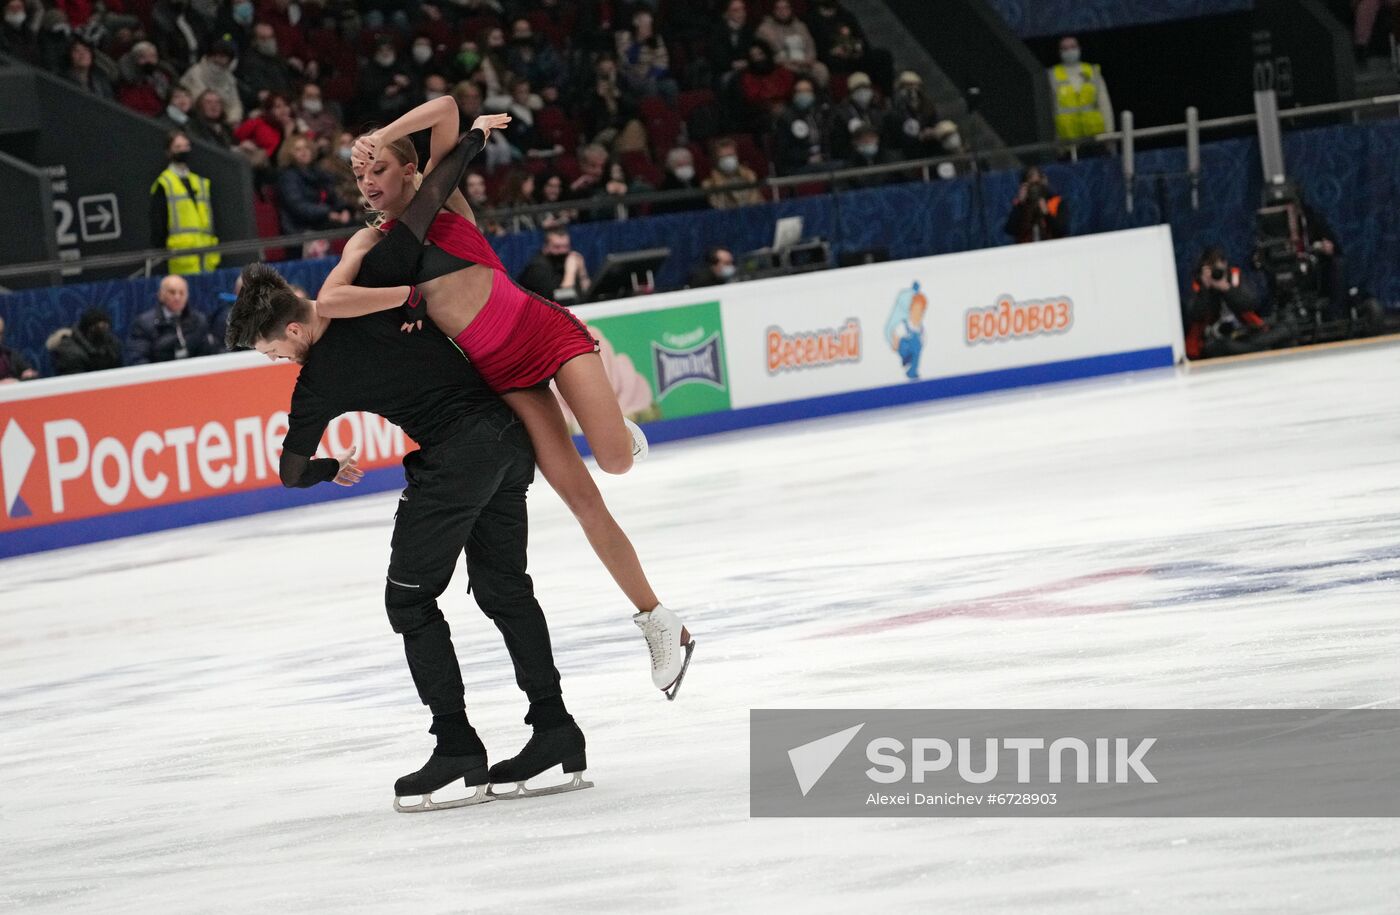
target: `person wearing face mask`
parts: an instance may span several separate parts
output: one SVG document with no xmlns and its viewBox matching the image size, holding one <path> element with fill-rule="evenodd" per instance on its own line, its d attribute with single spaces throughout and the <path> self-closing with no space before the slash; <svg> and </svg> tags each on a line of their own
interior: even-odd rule
<svg viewBox="0 0 1400 915">
<path fill-rule="evenodd" d="M 1059 45 L 1060 62 L 1047 71 L 1056 105 L 1055 118 L 1057 136 L 1064 141 L 1078 141 L 1114 130 L 1114 116 L 1108 90 L 1099 67 L 1082 61 L 1078 40 L 1073 36 L 1064 36 Z"/>
<path fill-rule="evenodd" d="M 179 250 L 217 245 L 219 240 L 215 234 L 209 180 L 192 172 L 188 164 L 191 148 L 189 137 L 181 131 L 173 131 L 168 137 L 166 149 L 168 164 L 152 185 L 149 213 L 151 247 L 163 247 L 173 253 Z M 215 253 L 202 255 L 172 256 L 169 261 L 169 272 L 176 274 L 193 274 L 217 269 L 221 257 Z"/>
<path fill-rule="evenodd" d="M 721 138 L 714 141 L 711 151 L 712 171 L 702 184 L 705 189 L 712 192 L 706 197 L 710 208 L 725 209 L 758 204 L 765 201 L 759 188 L 743 185 L 752 185 L 758 180 L 755 172 L 741 163 L 737 153 L 737 144 L 733 139 Z"/>
<path fill-rule="evenodd" d="M 881 145 L 880 131 L 872 125 L 866 124 L 858 128 L 854 133 L 851 154 L 844 163 L 849 168 L 860 168 L 893 163 L 903 160 L 898 152 L 885 149 Z M 905 176 L 898 172 L 886 172 L 843 179 L 837 186 L 842 190 L 878 187 L 904 180 Z"/>
<path fill-rule="evenodd" d="M 242 122 L 244 116 L 244 108 L 241 98 L 238 81 L 233 72 L 236 49 L 232 41 L 225 37 L 214 42 L 205 56 L 183 74 L 179 81 L 197 98 L 208 89 L 216 92 L 223 101 L 225 121 L 232 123 Z"/>
<path fill-rule="evenodd" d="M 735 281 L 737 270 L 733 253 L 727 248 L 716 246 L 707 250 L 704 262 L 696 267 L 691 273 L 686 288 L 702 288 L 726 284 Z"/>
<path fill-rule="evenodd" d="M 409 49 L 409 55 L 411 62 L 411 70 L 410 75 L 416 77 L 415 82 L 421 84 L 424 78 L 430 73 L 439 73 L 439 65 L 437 51 L 431 39 L 421 35 L 414 39 Z"/>
<path fill-rule="evenodd" d="M 294 72 L 281 53 L 275 31 L 269 23 L 259 21 L 253 28 L 251 46 L 240 59 L 238 76 L 246 88 L 245 104 L 255 99 L 264 92 L 274 92 L 290 96 L 294 83 Z"/>
<path fill-rule="evenodd" d="M 188 90 L 178 84 L 172 87 L 164 109 L 156 119 L 157 124 L 168 133 L 173 130 L 186 130 L 192 126 L 194 101 Z"/>
<path fill-rule="evenodd" d="M 832 156 L 838 159 L 849 159 L 852 154 L 852 139 L 855 131 L 866 125 L 881 125 L 889 108 L 876 94 L 869 75 L 857 71 L 849 77 L 847 83 L 848 94 L 845 100 L 834 108 L 832 114 L 831 146 Z"/>
<path fill-rule="evenodd" d="M 320 141 L 333 137 L 338 131 L 341 123 L 337 107 L 333 103 L 329 105 L 325 101 L 321 87 L 314 82 L 308 82 L 303 87 L 295 109 L 296 115 L 307 130 Z"/>
<path fill-rule="evenodd" d="M 117 100 L 124 106 L 149 117 L 157 117 L 166 107 L 166 102 L 176 81 L 175 74 L 159 61 L 156 45 L 147 41 L 139 41 L 118 60 L 118 75 Z"/>
<path fill-rule="evenodd" d="M 3 22 L 0 26 L 0 53 L 13 57 L 30 64 L 38 65 L 40 57 L 36 34 L 31 25 L 24 0 L 8 0 L 4 5 Z"/>
<path fill-rule="evenodd" d="M 697 190 L 700 188 L 692 153 L 686 147 L 676 147 L 669 151 L 666 158 L 666 175 L 656 190 L 663 191 Z M 706 208 L 705 198 L 698 196 L 690 198 L 652 204 L 650 212 L 654 215 L 692 211 Z"/>
<path fill-rule="evenodd" d="M 392 38 L 384 36 L 377 40 L 371 59 L 360 68 L 357 95 L 358 116 L 362 119 L 383 122 L 392 121 L 408 111 L 413 106 L 412 80 L 405 65 L 400 59 Z"/>
<path fill-rule="evenodd" d="M 922 76 L 912 71 L 905 71 L 897 78 L 894 96 L 882 124 L 882 140 L 885 147 L 898 152 L 906 159 L 912 160 L 943 155 L 946 151 L 938 136 L 941 118 L 934 103 L 925 92 Z"/>
<path fill-rule="evenodd" d="M 591 283 L 586 264 L 581 254 L 572 249 L 568 228 L 559 226 L 546 230 L 542 249 L 526 266 L 517 281 L 522 288 L 558 302 L 576 302 L 586 295 Z"/>
<path fill-rule="evenodd" d="M 830 121 L 829 110 L 819 103 L 814 81 L 803 76 L 795 82 L 790 102 L 779 117 L 774 130 L 773 147 L 775 165 L 779 176 L 826 170 L 836 166 L 830 155 Z"/>
</svg>

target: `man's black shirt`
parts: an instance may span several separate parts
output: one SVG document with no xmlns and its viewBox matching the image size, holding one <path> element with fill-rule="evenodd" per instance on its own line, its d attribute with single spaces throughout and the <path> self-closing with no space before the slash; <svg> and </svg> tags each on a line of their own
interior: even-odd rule
<svg viewBox="0 0 1400 915">
<path fill-rule="evenodd" d="M 305 457 L 315 453 L 324 429 L 340 414 L 358 411 L 373 412 L 401 427 L 408 436 L 424 447 L 445 441 L 461 429 L 465 420 L 483 412 L 508 410 L 453 342 L 430 324 L 410 334 L 401 332 L 402 315 L 395 309 L 351 319 L 334 319 L 309 351 L 293 392 L 288 430 L 283 443 L 284 452 Z"/>
</svg>

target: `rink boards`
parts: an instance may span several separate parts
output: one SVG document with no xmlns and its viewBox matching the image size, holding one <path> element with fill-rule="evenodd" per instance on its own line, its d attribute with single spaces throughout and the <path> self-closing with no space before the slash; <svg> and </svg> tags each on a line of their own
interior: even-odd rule
<svg viewBox="0 0 1400 915">
<path fill-rule="evenodd" d="M 596 335 L 623 412 L 643 423 L 653 443 L 762 424 L 993 390 L 1173 365 L 1183 353 L 1170 230 L 1153 227 L 1053 242 L 909 260 L 585 306 L 578 311 Z M 347 414 L 326 430 L 321 457 L 357 445 L 367 474 L 360 486 L 285 490 L 277 480 L 277 460 L 296 368 L 244 353 L 0 387 L 0 457 L 5 511 L 0 521 L 0 558 L 402 486 L 400 459 L 413 445 L 398 429 L 373 415 Z"/>
</svg>

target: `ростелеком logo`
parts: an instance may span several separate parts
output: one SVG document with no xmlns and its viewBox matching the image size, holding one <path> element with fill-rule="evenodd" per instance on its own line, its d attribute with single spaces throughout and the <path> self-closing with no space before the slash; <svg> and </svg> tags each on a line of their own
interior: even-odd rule
<svg viewBox="0 0 1400 915">
<path fill-rule="evenodd" d="M 21 491 L 37 449 L 13 418 L 0 438 L 0 471 L 3 475 L 3 490 L 6 516 L 10 518 L 30 517 L 32 512 L 21 496 Z"/>
</svg>

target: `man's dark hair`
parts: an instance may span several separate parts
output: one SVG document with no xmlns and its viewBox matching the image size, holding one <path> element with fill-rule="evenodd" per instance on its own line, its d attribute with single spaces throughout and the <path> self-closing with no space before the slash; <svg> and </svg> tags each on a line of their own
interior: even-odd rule
<svg viewBox="0 0 1400 915">
<path fill-rule="evenodd" d="M 313 313 L 310 303 L 298 296 L 284 278 L 271 266 L 254 262 L 243 269 L 242 276 L 242 289 L 228 315 L 226 335 L 226 344 L 229 349 L 252 349 L 259 339 L 283 339 L 289 322 L 310 322 Z"/>
<path fill-rule="evenodd" d="M 553 226 L 545 230 L 544 234 L 546 238 L 551 237 L 557 237 L 561 236 L 566 238 L 570 238 L 570 233 L 566 226 Z"/>
<path fill-rule="evenodd" d="M 176 140 L 183 137 L 188 140 L 189 136 L 183 129 L 173 129 L 167 133 L 166 139 L 165 148 L 168 153 Z"/>
</svg>

